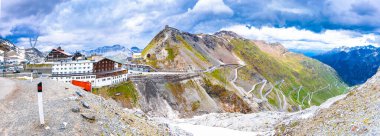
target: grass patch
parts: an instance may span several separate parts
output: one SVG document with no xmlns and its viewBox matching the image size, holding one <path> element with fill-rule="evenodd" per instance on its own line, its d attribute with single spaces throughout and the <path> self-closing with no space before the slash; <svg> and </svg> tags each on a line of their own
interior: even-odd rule
<svg viewBox="0 0 380 136">
<path fill-rule="evenodd" d="M 156 45 L 158 41 L 156 41 L 160 38 L 158 37 L 154 37 L 156 38 L 152 38 L 154 39 L 145 47 L 141 53 L 142 53 L 142 54 L 143 59 L 151 49 L 153 49 Z"/>
<path fill-rule="evenodd" d="M 111 98 L 119 102 L 121 102 L 124 107 L 131 108 L 136 107 L 138 104 L 138 98 L 139 96 L 137 91 L 132 81 L 127 81 L 129 82 L 124 82 L 113 86 L 98 88 L 93 88 L 93 93 L 97 95 L 100 95 L 106 98 Z M 117 97 L 117 94 L 121 94 L 119 95 Z"/>
<path fill-rule="evenodd" d="M 147 65 L 153 66 L 151 67 L 155 68 L 159 68 L 158 63 L 158 61 L 155 54 L 151 54 L 150 58 L 147 58 L 147 63 L 146 61 Z"/>
<path fill-rule="evenodd" d="M 227 79 L 225 74 L 224 73 L 226 72 L 222 71 L 226 69 L 221 70 L 223 69 L 217 69 L 213 71 L 210 73 L 211 76 L 218 80 L 222 83 L 226 84 L 227 83 Z"/>
<path fill-rule="evenodd" d="M 170 45 L 168 44 L 165 49 L 167 51 L 168 55 L 166 59 L 170 61 L 174 61 L 175 58 L 178 54 L 178 47 L 177 49 L 174 45 L 174 47 L 170 47 Z"/>
</svg>

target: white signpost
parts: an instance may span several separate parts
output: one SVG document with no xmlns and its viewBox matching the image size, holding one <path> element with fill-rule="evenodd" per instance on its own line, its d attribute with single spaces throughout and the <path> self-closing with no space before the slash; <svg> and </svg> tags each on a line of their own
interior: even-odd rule
<svg viewBox="0 0 380 136">
<path fill-rule="evenodd" d="M 45 124 L 44 120 L 43 105 L 42 90 L 42 82 L 39 83 L 37 89 L 38 87 L 38 102 L 39 112 L 40 124 L 43 125 Z"/>
</svg>

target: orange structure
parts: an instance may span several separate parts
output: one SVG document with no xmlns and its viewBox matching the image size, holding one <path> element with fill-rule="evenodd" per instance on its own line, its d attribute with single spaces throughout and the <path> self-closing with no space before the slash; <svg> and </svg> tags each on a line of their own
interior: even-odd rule
<svg viewBox="0 0 380 136">
<path fill-rule="evenodd" d="M 91 83 L 90 82 L 86 82 L 82 81 L 72 80 L 71 83 L 76 86 L 80 87 L 86 91 L 91 92 L 92 88 Z"/>
</svg>

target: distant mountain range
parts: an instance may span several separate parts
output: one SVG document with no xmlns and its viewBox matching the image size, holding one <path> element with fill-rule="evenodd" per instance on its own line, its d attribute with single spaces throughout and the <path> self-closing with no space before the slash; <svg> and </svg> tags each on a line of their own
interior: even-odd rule
<svg viewBox="0 0 380 136">
<path fill-rule="evenodd" d="M 332 67 L 337 71 L 339 75 L 347 84 L 352 86 L 364 83 L 368 79 L 374 75 L 377 71 L 379 67 L 380 63 L 380 48 L 369 45 L 369 46 L 348 47 L 344 47 L 336 48 L 328 52 L 315 56 L 314 58 Z"/>
<path fill-rule="evenodd" d="M 142 50 L 137 47 L 133 47 L 130 49 L 124 46 L 116 44 L 116 45 L 109 46 L 105 46 L 99 47 L 95 49 L 91 50 L 86 50 L 78 51 L 87 56 L 88 56 L 96 54 L 98 55 L 102 55 L 121 62 L 126 62 L 128 57 L 131 57 L 133 52 L 137 53 L 138 52 L 142 52 L 140 51 Z"/>
<path fill-rule="evenodd" d="M 105 46 L 99 47 L 95 49 L 91 50 L 85 50 L 79 51 L 87 56 L 96 54 L 101 55 L 108 56 L 112 56 L 117 54 L 126 52 L 129 53 L 130 51 L 129 49 L 123 46 L 119 45 L 113 45 L 111 46 Z"/>
<path fill-rule="evenodd" d="M 25 49 L 25 58 L 30 62 L 39 63 L 44 61 L 46 54 L 45 54 L 37 49 L 35 48 L 27 48 L 29 49 Z"/>
</svg>

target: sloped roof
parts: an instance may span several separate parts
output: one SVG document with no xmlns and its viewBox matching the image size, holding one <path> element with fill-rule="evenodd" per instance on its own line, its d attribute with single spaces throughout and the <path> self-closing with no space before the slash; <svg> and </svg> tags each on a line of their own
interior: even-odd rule
<svg viewBox="0 0 380 136">
<path fill-rule="evenodd" d="M 97 62 L 102 61 L 102 60 L 107 59 L 115 62 L 120 64 L 124 64 L 120 62 L 113 59 L 106 57 L 102 57 L 104 58 L 100 58 L 93 61 Z"/>
<path fill-rule="evenodd" d="M 72 55 L 63 51 L 56 49 L 52 49 L 59 52 L 68 56 L 72 56 Z"/>
</svg>

